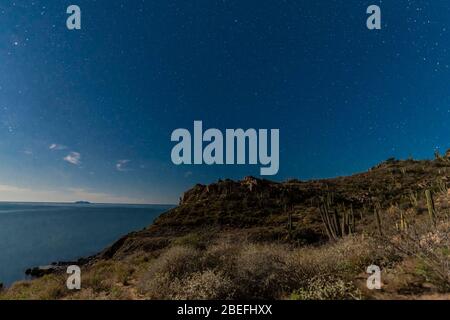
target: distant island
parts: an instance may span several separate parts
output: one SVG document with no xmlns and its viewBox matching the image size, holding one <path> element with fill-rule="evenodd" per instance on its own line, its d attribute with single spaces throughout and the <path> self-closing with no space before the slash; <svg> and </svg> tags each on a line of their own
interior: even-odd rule
<svg viewBox="0 0 450 320">
<path fill-rule="evenodd" d="M 76 201 L 75 204 L 92 204 L 88 201 Z"/>
</svg>

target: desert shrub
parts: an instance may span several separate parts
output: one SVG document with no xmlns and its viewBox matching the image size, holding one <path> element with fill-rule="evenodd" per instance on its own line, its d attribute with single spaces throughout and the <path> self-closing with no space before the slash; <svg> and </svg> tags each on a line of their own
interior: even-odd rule
<svg viewBox="0 0 450 320">
<path fill-rule="evenodd" d="M 289 254 L 287 247 L 279 245 L 259 245 L 251 244 L 244 247 L 237 257 L 236 264 L 236 268 L 234 278 L 237 287 L 236 298 L 247 299 L 268 299 L 278 297 L 287 289 L 292 285 L 294 270 L 288 268 L 287 262 Z"/>
<path fill-rule="evenodd" d="M 205 249 L 211 241 L 214 235 L 214 231 L 205 231 L 207 230 L 200 232 L 193 232 L 185 235 L 181 237 L 176 238 L 171 242 L 175 246 L 190 246 L 199 249 Z"/>
<path fill-rule="evenodd" d="M 340 242 L 332 246 L 328 250 L 334 251 L 329 254 L 334 255 L 334 260 L 336 263 L 338 272 L 349 273 L 354 274 L 364 272 L 369 265 L 375 264 L 381 267 L 391 264 L 393 261 L 397 261 L 398 257 L 391 246 L 389 246 L 373 237 L 363 236 L 352 236 L 344 239 Z"/>
<path fill-rule="evenodd" d="M 82 285 L 84 287 L 91 288 L 95 293 L 99 293 L 103 291 L 109 290 L 111 286 L 109 282 L 110 282 L 108 278 L 107 280 L 102 273 L 98 271 L 95 270 L 88 273 L 83 276 Z"/>
<path fill-rule="evenodd" d="M 335 287 L 326 287 L 323 296 L 332 294 L 333 290 L 343 289 L 335 295 L 342 294 L 344 286 L 358 274 L 365 272 L 367 266 L 382 260 L 384 249 L 373 239 L 354 236 L 345 238 L 337 242 L 317 247 L 294 248 L 281 244 L 259 244 L 219 241 L 205 250 L 200 250 L 189 247 L 175 246 L 165 252 L 159 257 L 151 262 L 146 272 L 138 280 L 139 292 L 149 298 L 160 299 L 180 298 L 185 299 L 267 299 L 288 297 L 291 292 L 299 292 L 305 294 L 309 289 L 320 284 L 317 280 L 312 281 L 311 279 L 335 277 Z"/>
<path fill-rule="evenodd" d="M 135 271 L 135 269 L 133 265 L 121 262 L 117 264 L 115 268 L 114 276 L 117 282 L 124 285 L 129 285 L 130 282 Z"/>
<path fill-rule="evenodd" d="M 108 300 L 128 300 L 132 299 L 132 297 L 129 291 L 124 289 L 124 288 L 117 286 L 113 286 L 108 296 Z"/>
<path fill-rule="evenodd" d="M 184 274 L 196 271 L 198 267 L 200 254 L 199 251 L 193 248 L 180 246 L 176 246 L 171 248 L 164 253 L 156 260 L 151 264 L 149 270 L 149 274 L 156 273 L 167 273 L 171 275 L 171 277 L 178 278 L 184 275 Z"/>
<path fill-rule="evenodd" d="M 44 286 L 43 285 L 44 290 L 41 291 L 39 299 L 46 300 L 55 300 L 59 299 L 63 297 L 67 294 L 66 283 L 64 280 L 60 279 L 53 278 L 51 281 L 47 281 L 44 288 Z"/>
<path fill-rule="evenodd" d="M 71 296 L 66 297 L 66 299 L 71 300 L 100 300 L 101 298 L 102 297 L 91 288 L 82 289 L 79 291 L 74 292 Z"/>
<path fill-rule="evenodd" d="M 110 290 L 114 282 L 113 278 L 115 274 L 116 269 L 113 261 L 101 261 L 97 263 L 88 270 L 89 271 L 82 274 L 82 288 L 91 288 L 95 293 L 99 293 L 103 291 L 107 291 Z"/>
<path fill-rule="evenodd" d="M 238 256 L 242 248 L 242 244 L 232 243 L 225 241 L 220 241 L 212 245 L 203 253 L 202 258 L 202 264 L 205 269 L 219 269 L 227 275 L 232 276 L 235 274 Z"/>
<path fill-rule="evenodd" d="M 219 271 L 211 270 L 200 272 L 195 272 L 182 281 L 177 281 L 173 287 L 175 293 L 174 298 L 177 299 L 194 299 L 199 300 L 210 299 L 229 299 L 233 297 L 235 289 L 234 284 L 226 275 Z"/>
<path fill-rule="evenodd" d="M 371 238 L 367 237 L 363 238 L 360 236 L 351 236 L 339 240 L 339 241 L 318 247 L 307 247 L 294 250 L 289 256 L 288 264 L 290 270 L 295 270 L 291 274 L 295 279 L 295 284 L 300 287 L 306 286 L 310 281 L 318 276 L 338 276 L 343 279 L 352 279 L 356 275 L 365 271 L 367 267 L 372 264 L 382 265 L 386 263 L 385 253 L 386 249 L 382 244 Z"/>
<path fill-rule="evenodd" d="M 244 244 L 239 247 L 228 246 L 216 247 L 210 254 L 216 251 L 221 254 L 225 252 L 224 265 L 217 265 L 234 283 L 236 290 L 234 298 L 251 299 L 265 299 L 286 297 L 288 292 L 321 284 L 310 280 L 320 278 L 336 279 L 336 289 L 353 280 L 355 276 L 365 271 L 368 266 L 375 263 L 382 265 L 385 258 L 385 247 L 370 237 L 353 236 L 342 239 L 338 242 L 316 247 L 291 248 L 285 245 L 277 244 L 268 245 Z M 328 287 L 323 290 L 333 289 Z"/>
<path fill-rule="evenodd" d="M 348 300 L 361 299 L 362 296 L 360 291 L 350 282 L 342 279 L 330 276 L 327 277 L 319 276 L 308 280 L 305 286 L 297 290 L 291 295 L 291 299 L 296 300 Z"/>
<path fill-rule="evenodd" d="M 189 247 L 176 246 L 169 249 L 151 263 L 147 271 L 139 280 L 138 288 L 140 292 L 151 298 L 160 299 L 168 298 L 176 294 L 173 284 L 180 281 L 188 275 L 199 270 L 199 253 L 196 249 Z"/>
<path fill-rule="evenodd" d="M 402 234 L 398 234 L 388 238 L 389 243 L 397 250 L 398 254 L 404 257 L 411 257 L 416 259 L 417 266 L 416 268 L 417 274 L 423 276 L 425 280 L 432 283 L 443 292 L 448 292 L 450 288 L 450 223 L 441 220 L 435 227 L 429 223 L 425 222 L 418 223 L 410 227 L 409 231 Z"/>
<path fill-rule="evenodd" d="M 0 296 L 1 299 L 24 300 L 55 300 L 63 298 L 68 292 L 66 288 L 66 283 L 64 278 L 59 276 L 53 275 L 47 275 L 43 277 L 34 281 L 20 281 L 15 283 L 9 288 L 3 292 Z"/>
</svg>

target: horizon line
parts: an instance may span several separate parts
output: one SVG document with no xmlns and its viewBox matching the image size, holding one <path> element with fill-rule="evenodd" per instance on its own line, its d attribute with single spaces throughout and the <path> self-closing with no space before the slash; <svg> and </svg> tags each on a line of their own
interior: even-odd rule
<svg viewBox="0 0 450 320">
<path fill-rule="evenodd" d="M 96 202 L 86 201 L 89 202 L 84 204 L 90 204 L 111 205 L 150 205 L 171 206 L 176 206 L 179 204 L 165 203 L 167 204 L 161 203 L 116 203 L 100 202 Z M 0 203 L 39 203 L 60 204 L 77 204 L 77 202 L 78 201 L 67 202 L 69 201 L 64 201 L 60 202 L 56 201 L 16 201 L 0 200 Z M 78 203 L 78 204 L 82 205 L 84 203 Z"/>
</svg>

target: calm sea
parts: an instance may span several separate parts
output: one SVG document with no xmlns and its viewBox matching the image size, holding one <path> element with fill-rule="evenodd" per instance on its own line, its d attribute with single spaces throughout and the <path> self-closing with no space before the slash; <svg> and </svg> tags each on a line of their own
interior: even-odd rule
<svg viewBox="0 0 450 320">
<path fill-rule="evenodd" d="M 46 265 L 56 261 L 69 261 L 88 256 L 99 252 L 122 236 L 132 231 L 139 230 L 151 224 L 155 218 L 173 206 L 151 205 L 120 205 L 98 204 L 67 204 L 45 203 L 14 203 L 0 202 L 0 282 L 9 286 L 12 282 L 26 278 L 24 272 L 29 267 Z"/>
</svg>

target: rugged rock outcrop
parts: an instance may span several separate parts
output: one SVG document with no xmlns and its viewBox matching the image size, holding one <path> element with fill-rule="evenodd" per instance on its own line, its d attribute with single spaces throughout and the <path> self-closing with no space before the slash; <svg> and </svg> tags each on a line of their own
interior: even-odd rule
<svg viewBox="0 0 450 320">
<path fill-rule="evenodd" d="M 320 180 L 302 181 L 294 179 L 279 183 L 247 176 L 242 181 L 223 180 L 207 185 L 198 184 L 183 194 L 177 207 L 161 215 L 153 224 L 143 231 L 131 233 L 121 239 L 100 255 L 106 258 L 111 258 L 117 255 L 126 255 L 139 250 L 150 251 L 162 249 L 169 244 L 174 238 L 195 232 L 214 234 L 222 231 L 239 230 L 246 232 L 248 238 L 260 241 L 284 241 L 289 231 L 289 240 L 299 243 L 313 243 L 326 239 L 318 208 L 321 202 L 329 194 L 333 194 L 334 202 L 343 206 L 351 206 L 357 212 L 358 224 L 370 224 L 373 218 L 372 208 L 376 204 L 386 208 L 393 204 L 404 206 L 410 205 L 412 195 L 419 193 L 426 189 L 435 189 L 442 188 L 442 184 L 446 184 L 450 173 L 450 163 L 439 159 L 418 161 L 412 160 L 399 161 L 394 159 L 390 159 L 365 172 L 346 177 Z M 292 221 L 292 231 L 286 227 L 288 221 Z"/>
</svg>

